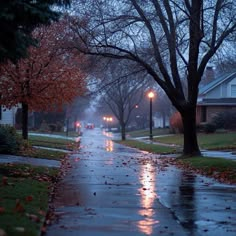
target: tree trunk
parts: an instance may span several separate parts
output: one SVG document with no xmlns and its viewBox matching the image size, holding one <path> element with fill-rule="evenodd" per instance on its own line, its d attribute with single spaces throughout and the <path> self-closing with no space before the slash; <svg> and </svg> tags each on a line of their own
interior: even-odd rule
<svg viewBox="0 0 236 236">
<path fill-rule="evenodd" d="M 24 103 L 22 103 L 22 135 L 23 139 L 27 140 L 28 138 L 28 104 Z"/>
<path fill-rule="evenodd" d="M 193 107 L 189 107 L 182 113 L 181 114 L 183 123 L 184 133 L 184 140 L 183 155 L 186 156 L 196 156 L 201 155 L 201 153 L 198 144 L 196 128 L 196 109 L 193 105 Z"/>
<path fill-rule="evenodd" d="M 123 141 L 126 140 L 126 128 L 124 123 L 120 123 L 121 129 L 121 138 Z"/>
<path fill-rule="evenodd" d="M 163 128 L 166 128 L 166 115 L 164 111 L 162 118 L 163 118 Z"/>
</svg>

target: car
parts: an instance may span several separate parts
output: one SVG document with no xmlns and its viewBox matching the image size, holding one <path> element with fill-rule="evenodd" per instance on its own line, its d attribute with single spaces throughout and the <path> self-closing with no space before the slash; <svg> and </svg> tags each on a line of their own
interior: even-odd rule
<svg viewBox="0 0 236 236">
<path fill-rule="evenodd" d="M 85 127 L 87 129 L 94 129 L 94 124 L 92 123 L 87 123 Z"/>
</svg>

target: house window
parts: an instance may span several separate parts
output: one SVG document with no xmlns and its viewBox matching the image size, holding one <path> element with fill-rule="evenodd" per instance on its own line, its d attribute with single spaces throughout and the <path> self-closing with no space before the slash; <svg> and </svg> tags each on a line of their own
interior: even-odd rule
<svg viewBox="0 0 236 236">
<path fill-rule="evenodd" d="M 236 84 L 232 84 L 231 87 L 231 97 L 236 97 Z"/>
</svg>

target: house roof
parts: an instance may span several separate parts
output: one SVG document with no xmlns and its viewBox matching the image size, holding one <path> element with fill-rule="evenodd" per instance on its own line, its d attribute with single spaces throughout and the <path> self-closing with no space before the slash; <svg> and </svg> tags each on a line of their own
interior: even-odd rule
<svg viewBox="0 0 236 236">
<path fill-rule="evenodd" d="M 233 72 L 225 74 L 214 80 L 208 84 L 204 86 L 199 89 L 199 94 L 200 96 L 205 94 L 209 92 L 224 82 L 228 80 L 231 80 L 235 78 L 236 76 L 236 72 Z"/>
</svg>

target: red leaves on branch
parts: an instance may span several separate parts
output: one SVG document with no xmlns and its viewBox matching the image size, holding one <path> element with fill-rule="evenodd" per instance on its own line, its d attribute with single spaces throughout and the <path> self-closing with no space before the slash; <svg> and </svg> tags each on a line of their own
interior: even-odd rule
<svg viewBox="0 0 236 236">
<path fill-rule="evenodd" d="M 37 47 L 30 47 L 28 50 L 28 57 L 24 59 L 19 60 L 17 64 L 14 64 L 9 61 L 0 65 L 0 73 L 1 77 L 0 90 L 1 95 L 0 103 L 9 108 L 20 103 L 24 103 L 28 104 L 30 110 L 51 110 L 59 107 L 63 104 L 70 102 L 77 96 L 82 95 L 85 91 L 86 84 L 85 81 L 85 76 L 80 69 L 85 62 L 85 58 L 69 49 L 67 45 L 67 39 L 71 36 L 67 26 L 66 19 L 46 27 L 37 28 L 33 33 L 34 38 L 38 40 L 38 44 Z"/>
</svg>

